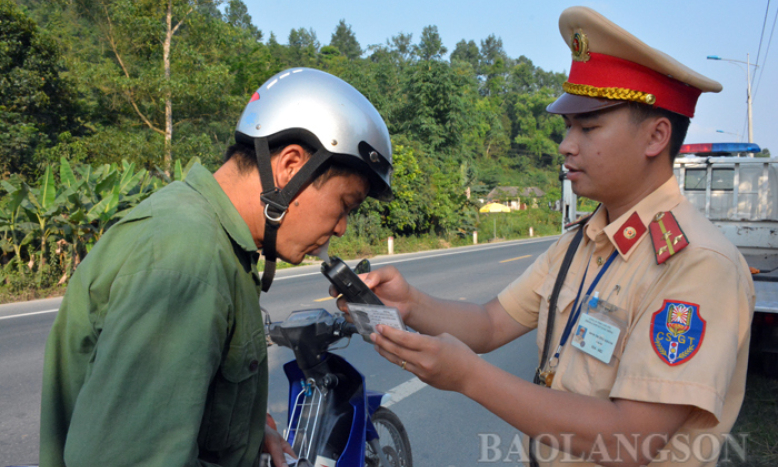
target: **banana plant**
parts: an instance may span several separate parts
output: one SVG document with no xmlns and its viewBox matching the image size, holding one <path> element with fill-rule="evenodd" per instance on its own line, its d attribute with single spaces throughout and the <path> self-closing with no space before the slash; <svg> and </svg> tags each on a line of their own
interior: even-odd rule
<svg viewBox="0 0 778 467">
<path fill-rule="evenodd" d="M 68 279 L 82 259 L 89 241 L 92 236 L 93 226 L 86 221 L 86 211 L 89 207 L 88 202 L 84 195 L 84 186 L 88 184 L 91 173 L 91 166 L 85 166 L 86 174 L 80 172 L 77 178 L 70 164 L 65 158 L 61 158 L 60 165 L 60 180 L 64 190 L 61 196 L 64 198 L 65 209 L 56 219 L 62 229 L 62 236 L 65 241 L 65 245 L 61 245 L 60 248 L 67 247 L 70 258 L 66 270 L 62 270 L 64 279 Z"/>
<path fill-rule="evenodd" d="M 93 205 L 86 213 L 86 220 L 91 224 L 95 225 L 96 229 L 96 235 L 95 242 L 99 239 L 112 222 L 117 211 L 119 204 L 120 194 L 118 185 L 114 185 L 110 192 L 104 192 L 103 197 L 98 203 Z"/>
<path fill-rule="evenodd" d="M 55 176 L 55 170 L 49 167 L 35 184 L 30 185 L 17 178 L 0 181 L 1 192 L 7 192 L 0 199 L 0 248 L 7 254 L 13 252 L 13 260 L 23 265 L 29 259 L 28 267 L 32 272 L 37 261 L 38 284 L 41 284 L 47 257 L 47 246 L 53 237 L 56 241 L 62 275 L 60 284 L 67 280 L 84 256 L 111 225 L 120 219 L 151 194 L 172 181 L 183 181 L 199 158 L 194 157 L 183 168 L 180 160 L 175 163 L 172 180 L 162 172 L 153 175 L 144 169 L 137 169 L 136 164 L 124 161 L 119 164 L 106 164 L 96 167 L 88 165 L 71 165 L 64 157 L 59 161 L 59 184 Z M 29 245 L 29 257 L 23 249 Z"/>
<path fill-rule="evenodd" d="M 41 285 L 43 270 L 46 263 L 46 247 L 49 237 L 57 228 L 56 224 L 53 220 L 54 216 L 58 215 L 62 208 L 61 198 L 58 198 L 58 192 L 51 167 L 47 167 L 44 173 L 39 180 L 39 186 L 35 188 L 31 188 L 27 185 L 28 195 L 22 202 L 22 206 L 25 210 L 29 218 L 37 224 L 40 246 L 38 266 L 38 284 Z"/>
<path fill-rule="evenodd" d="M 4 249 L 9 247 L 14 253 L 16 260 L 21 263 L 22 256 L 21 249 L 32 241 L 34 237 L 34 224 L 30 222 L 26 222 L 23 216 L 22 205 L 28 194 L 26 185 L 15 186 L 5 180 L 0 182 L 7 193 L 0 205 L 0 232 L 3 232 L 3 239 Z"/>
</svg>

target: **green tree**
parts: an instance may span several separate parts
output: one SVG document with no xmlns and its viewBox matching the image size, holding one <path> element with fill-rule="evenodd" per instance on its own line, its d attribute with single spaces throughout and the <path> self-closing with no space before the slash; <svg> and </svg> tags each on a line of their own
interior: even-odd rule
<svg viewBox="0 0 778 467">
<path fill-rule="evenodd" d="M 341 19 L 331 37 L 330 46 L 336 47 L 339 52 L 350 60 L 354 60 L 358 58 L 362 55 L 362 50 L 350 25 L 346 24 L 344 19 Z"/>
<path fill-rule="evenodd" d="M 425 188 L 425 177 L 421 170 L 414 150 L 410 147 L 396 143 L 393 148 L 393 187 L 394 198 L 384 209 L 384 223 L 392 232 L 401 233 L 413 233 L 428 227 L 428 216 L 424 209 L 424 205 L 421 201 Z"/>
<path fill-rule="evenodd" d="M 288 44 L 280 44 L 272 32 L 264 44 L 242 0 L 17 0 L 40 26 L 37 34 L 50 40 L 59 57 L 42 52 L 29 64 L 51 63 L 62 84 L 57 97 L 72 95 L 79 113 L 57 112 L 54 117 L 71 119 L 76 125 L 43 125 L 39 111 L 29 121 L 13 115 L 6 103 L 24 92 L 5 92 L 0 125 L 32 124 L 0 133 L 0 150 L 4 156 L 24 153 L 40 170 L 27 180 L 39 179 L 45 165 L 64 159 L 76 167 L 78 162 L 96 164 L 88 185 L 99 183 L 92 175 L 98 170 L 106 178 L 126 158 L 128 163 L 152 172 L 155 166 L 167 167 L 164 155 L 171 154 L 170 170 L 175 174 L 181 160 L 198 155 L 211 170 L 217 166 L 221 153 L 233 140 L 235 120 L 256 88 L 274 73 L 292 66 L 308 66 L 326 70 L 350 82 L 374 104 L 387 123 L 394 141 L 396 202 L 388 206 L 369 203 L 355 216 L 354 231 L 376 239 L 391 231 L 405 235 L 454 232 L 473 221 L 473 206 L 465 200 L 465 189 L 484 194 L 497 185 L 537 186 L 545 190 L 556 184 L 557 144 L 565 132 L 561 120 L 545 113 L 545 105 L 561 93 L 565 74 L 539 69 L 527 57 L 509 58 L 497 36 L 491 35 L 480 41 L 460 40 L 448 60 L 443 60 L 447 51 L 435 26 L 425 27 L 417 44 L 410 33 L 399 33 L 382 44 L 369 46 L 364 59 L 357 37 L 343 19 L 339 22 L 327 46 L 321 47 L 312 28 L 291 29 Z M 0 199 L 0 206 L 16 207 L 0 213 L 0 246 L 6 255 L 19 256 L 11 245 L 30 250 L 39 262 L 40 250 L 59 251 L 68 246 L 51 246 L 66 238 L 85 245 L 100 231 L 99 211 L 106 222 L 123 212 L 111 192 L 67 201 L 83 205 L 80 215 L 56 214 L 46 224 L 57 227 L 45 247 L 25 208 L 13 203 L 28 194 L 17 184 Z M 28 80 L 32 95 L 53 99 L 52 94 L 35 92 L 36 80 Z M 18 246 L 31 233 L 27 244 Z M 0 53 L 0 61 L 11 59 Z"/>
<path fill-rule="evenodd" d="M 470 64 L 474 72 L 477 72 L 481 59 L 480 52 L 476 43 L 472 40 L 466 42 L 464 39 L 456 44 L 455 50 L 451 53 L 450 58 L 451 62 L 460 61 Z"/>
<path fill-rule="evenodd" d="M 391 62 L 389 57 L 385 55 L 381 61 L 375 62 L 368 60 L 359 60 L 353 61 L 343 60 L 342 67 L 337 69 L 339 76 L 357 89 L 375 106 L 390 128 L 390 133 L 394 134 L 397 110 L 402 102 L 400 77 L 397 69 Z M 340 56 L 341 60 L 346 58 Z"/>
<path fill-rule="evenodd" d="M 418 44 L 413 47 L 414 53 L 420 60 L 424 61 L 437 60 L 441 60 L 447 52 L 447 48 L 443 44 L 439 34 L 437 26 L 430 25 L 423 28 L 419 44 Z"/>
<path fill-rule="evenodd" d="M 312 28 L 307 29 L 303 28 L 291 29 L 288 40 L 289 46 L 289 58 L 291 66 L 311 66 L 315 63 L 317 55 L 319 51 L 320 45 L 315 32 Z"/>
<path fill-rule="evenodd" d="M 382 67 L 389 65 L 395 69 L 395 73 L 401 73 L 407 65 L 415 59 L 412 41 L 412 34 L 407 34 L 401 33 L 387 40 L 386 44 L 372 45 L 367 48 L 370 53 L 369 60 L 373 63 L 378 64 Z"/>
<path fill-rule="evenodd" d="M 489 99 L 484 98 L 474 101 L 470 108 L 469 124 L 465 134 L 465 141 L 470 151 L 474 157 L 488 159 L 495 159 L 509 151 L 511 142 L 510 132 L 511 128 L 510 121 L 502 108 L 500 99 L 495 98 Z"/>
<path fill-rule="evenodd" d="M 271 31 L 267 44 L 270 54 L 277 59 L 285 63 L 287 61 L 285 57 L 288 51 L 288 47 L 286 47 L 279 43 L 275 33 Z"/>
<path fill-rule="evenodd" d="M 257 28 L 252 22 L 252 18 L 249 14 L 246 6 L 242 0 L 229 0 L 229 1 L 224 14 L 224 21 L 231 26 L 247 31 L 247 33 L 257 41 L 261 41 L 263 36 L 262 31 Z"/>
<path fill-rule="evenodd" d="M 124 158 L 130 158 L 148 168 L 158 165 L 169 170 L 173 159 L 197 155 L 207 162 L 216 161 L 232 135 L 235 117 L 262 79 L 271 75 L 277 67 L 267 57 L 267 47 L 257 41 L 249 29 L 227 23 L 211 1 L 158 0 L 145 2 L 125 0 L 81 0 L 74 2 L 55 3 L 49 15 L 49 27 L 60 32 L 59 41 L 67 52 L 66 67 L 89 111 L 89 133 L 71 142 L 59 141 L 58 150 L 47 155 L 52 163 L 62 155 L 83 153 L 85 162 L 117 162 Z M 78 145 L 78 151 L 69 148 L 71 144 Z"/>
<path fill-rule="evenodd" d="M 413 54 L 412 37 L 412 33 L 404 34 L 406 33 L 401 33 L 391 38 L 390 48 L 396 55 L 398 59 L 398 63 L 401 67 L 405 64 L 412 60 Z"/>
<path fill-rule="evenodd" d="M 402 130 L 421 143 L 439 158 L 449 155 L 462 155 L 457 153 L 466 124 L 466 102 L 465 95 L 469 85 L 473 84 L 468 78 L 455 72 L 449 63 L 437 60 L 419 62 L 407 68 L 406 72 L 407 78 L 405 89 L 407 99 L 399 115 Z"/>
<path fill-rule="evenodd" d="M 503 44 L 501 39 L 491 35 L 486 39 L 481 41 L 481 48 L 480 53 L 481 59 L 478 71 L 483 79 L 483 84 L 482 91 L 484 95 L 489 96 L 495 95 L 504 92 L 506 89 L 507 75 L 509 59 L 503 48 Z"/>
<path fill-rule="evenodd" d="M 63 76 L 59 49 L 56 44 L 46 33 L 41 31 L 33 20 L 23 13 L 13 0 L 0 0 L 0 174 L 18 173 L 33 176 L 39 171 L 34 156 L 37 150 L 42 149 L 55 142 L 59 133 L 68 130 L 79 131 L 78 110 L 73 100 L 70 84 Z"/>
<path fill-rule="evenodd" d="M 545 109 L 555 98 L 550 92 L 538 93 L 518 95 L 513 107 L 517 134 L 514 139 L 515 143 L 519 146 L 521 153 L 531 157 L 534 163 L 539 166 L 554 167 L 559 163 L 561 157 L 558 153 L 558 146 L 564 136 L 565 127 L 561 116 L 549 114 Z"/>
</svg>

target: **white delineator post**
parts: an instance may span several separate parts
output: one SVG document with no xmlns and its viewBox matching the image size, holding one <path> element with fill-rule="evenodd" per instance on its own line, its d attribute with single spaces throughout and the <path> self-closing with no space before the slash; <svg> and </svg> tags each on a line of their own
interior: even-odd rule
<svg viewBox="0 0 778 467">
<path fill-rule="evenodd" d="M 529 237 L 533 237 L 533 233 L 534 233 L 533 227 L 529 227 Z"/>
<path fill-rule="evenodd" d="M 389 236 L 388 239 L 388 253 L 389 255 L 393 255 L 394 253 L 394 238 L 393 236 Z"/>
<path fill-rule="evenodd" d="M 478 244 L 478 233 L 477 231 L 473 231 L 473 244 Z"/>
</svg>

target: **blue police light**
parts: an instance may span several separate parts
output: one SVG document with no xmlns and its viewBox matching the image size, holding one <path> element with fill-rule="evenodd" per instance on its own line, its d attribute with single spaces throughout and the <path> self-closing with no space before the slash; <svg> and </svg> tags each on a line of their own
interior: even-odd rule
<svg viewBox="0 0 778 467">
<path fill-rule="evenodd" d="M 751 143 L 705 143 L 701 144 L 688 144 L 682 145 L 679 154 L 705 154 L 728 153 L 757 153 L 761 151 L 761 149 L 757 144 Z"/>
</svg>

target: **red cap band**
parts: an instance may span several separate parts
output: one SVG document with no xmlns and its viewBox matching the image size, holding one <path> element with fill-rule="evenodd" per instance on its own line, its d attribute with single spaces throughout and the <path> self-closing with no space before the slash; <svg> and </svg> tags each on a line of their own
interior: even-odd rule
<svg viewBox="0 0 778 467">
<path fill-rule="evenodd" d="M 664 75 L 642 65 L 626 60 L 612 56 L 589 52 L 590 59 L 586 61 L 573 61 L 568 82 L 576 85 L 591 86 L 597 88 L 617 88 L 651 94 L 655 97 L 655 106 L 689 117 L 693 117 L 696 103 L 702 91 L 696 88 Z"/>
</svg>

